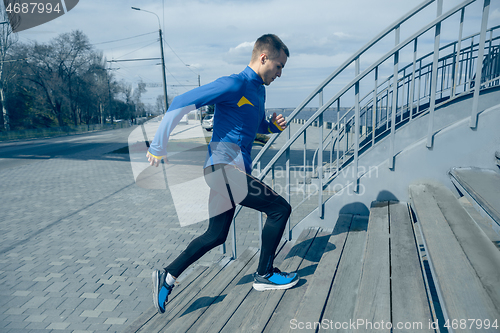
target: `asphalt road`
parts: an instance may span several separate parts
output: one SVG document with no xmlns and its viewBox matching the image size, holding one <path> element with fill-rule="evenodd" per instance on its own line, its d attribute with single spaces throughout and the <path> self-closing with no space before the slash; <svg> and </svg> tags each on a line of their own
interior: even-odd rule
<svg viewBox="0 0 500 333">
<path fill-rule="evenodd" d="M 42 160 L 65 157 L 78 158 L 78 153 L 98 149 L 109 147 L 110 152 L 114 150 L 127 145 L 127 138 L 132 128 L 122 129 L 59 137 L 42 139 L 23 140 L 6 142 L 0 142 L 0 170 L 21 166 Z"/>
</svg>

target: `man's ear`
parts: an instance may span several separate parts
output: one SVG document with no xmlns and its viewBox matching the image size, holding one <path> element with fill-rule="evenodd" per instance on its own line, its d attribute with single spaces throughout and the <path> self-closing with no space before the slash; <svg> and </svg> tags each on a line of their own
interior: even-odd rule
<svg viewBox="0 0 500 333">
<path fill-rule="evenodd" d="M 266 53 L 262 53 L 259 57 L 260 62 L 263 66 L 268 58 L 267 54 Z"/>
</svg>

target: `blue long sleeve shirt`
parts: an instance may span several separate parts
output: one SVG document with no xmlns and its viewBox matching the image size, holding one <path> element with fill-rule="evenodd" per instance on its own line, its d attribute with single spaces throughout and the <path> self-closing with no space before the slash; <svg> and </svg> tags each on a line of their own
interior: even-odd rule
<svg viewBox="0 0 500 333">
<path fill-rule="evenodd" d="M 156 156 L 165 156 L 167 152 L 168 137 L 183 115 L 202 106 L 215 104 L 215 109 L 212 139 L 209 145 L 205 167 L 219 163 L 236 165 L 240 164 L 236 160 L 242 158 L 246 173 L 251 173 L 251 149 L 257 133 L 278 133 L 281 129 L 265 119 L 265 91 L 264 82 L 254 70 L 247 66 L 241 73 L 220 78 L 210 83 L 194 89 L 174 98 L 161 123 L 149 148 L 149 152 Z"/>
</svg>

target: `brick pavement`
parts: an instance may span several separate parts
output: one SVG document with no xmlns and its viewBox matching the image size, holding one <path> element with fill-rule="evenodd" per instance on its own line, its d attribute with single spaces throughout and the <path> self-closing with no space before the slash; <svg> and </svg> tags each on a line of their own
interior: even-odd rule
<svg viewBox="0 0 500 333">
<path fill-rule="evenodd" d="M 207 221 L 181 228 L 168 190 L 151 190 L 138 187 L 135 183 L 127 154 L 109 153 L 127 145 L 128 129 L 114 131 L 116 135 L 111 142 L 106 142 L 81 153 L 29 163 L 18 167 L 0 170 L 0 304 L 0 332 L 120 332 L 152 305 L 150 279 L 152 269 L 163 267 L 180 253 L 192 239 L 204 232 Z M 236 228 L 238 253 L 242 253 L 248 246 L 259 247 L 257 212 L 244 208 L 238 216 Z M 218 248 L 206 254 L 197 264 L 209 264 L 221 255 Z M 231 252 L 231 242 L 229 238 L 226 249 Z"/>
<path fill-rule="evenodd" d="M 77 154 L 35 162 L 0 171 L 0 231 L 0 332 L 119 332 L 152 305 L 150 279 L 152 269 L 162 267 L 179 254 L 192 239 L 202 233 L 206 227 L 206 222 L 180 228 L 168 190 L 146 190 L 135 185 L 127 154 L 108 154 L 116 149 L 126 146 L 127 135 L 123 135 L 121 141 Z M 257 223 L 249 223 L 247 228 L 240 220 L 237 230 L 239 249 L 258 245 Z M 221 255 L 219 249 L 214 249 L 197 263 L 208 264 Z M 243 211 L 242 216 L 254 217 L 256 213 Z"/>
</svg>

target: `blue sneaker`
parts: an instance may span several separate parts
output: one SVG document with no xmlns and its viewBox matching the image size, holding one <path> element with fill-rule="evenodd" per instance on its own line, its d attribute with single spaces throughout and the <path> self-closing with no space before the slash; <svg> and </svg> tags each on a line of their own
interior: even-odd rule
<svg viewBox="0 0 500 333">
<path fill-rule="evenodd" d="M 152 273 L 153 291 L 153 302 L 159 313 L 165 313 L 165 306 L 168 300 L 168 296 L 169 296 L 173 288 L 173 286 L 168 285 L 165 281 L 166 271 L 161 272 L 157 270 Z"/>
<path fill-rule="evenodd" d="M 273 268 L 272 272 L 264 276 L 259 275 L 258 273 L 254 273 L 254 279 L 253 288 L 258 291 L 272 290 L 279 289 L 288 289 L 296 285 L 299 280 L 297 273 L 285 273 L 276 268 Z"/>
</svg>

